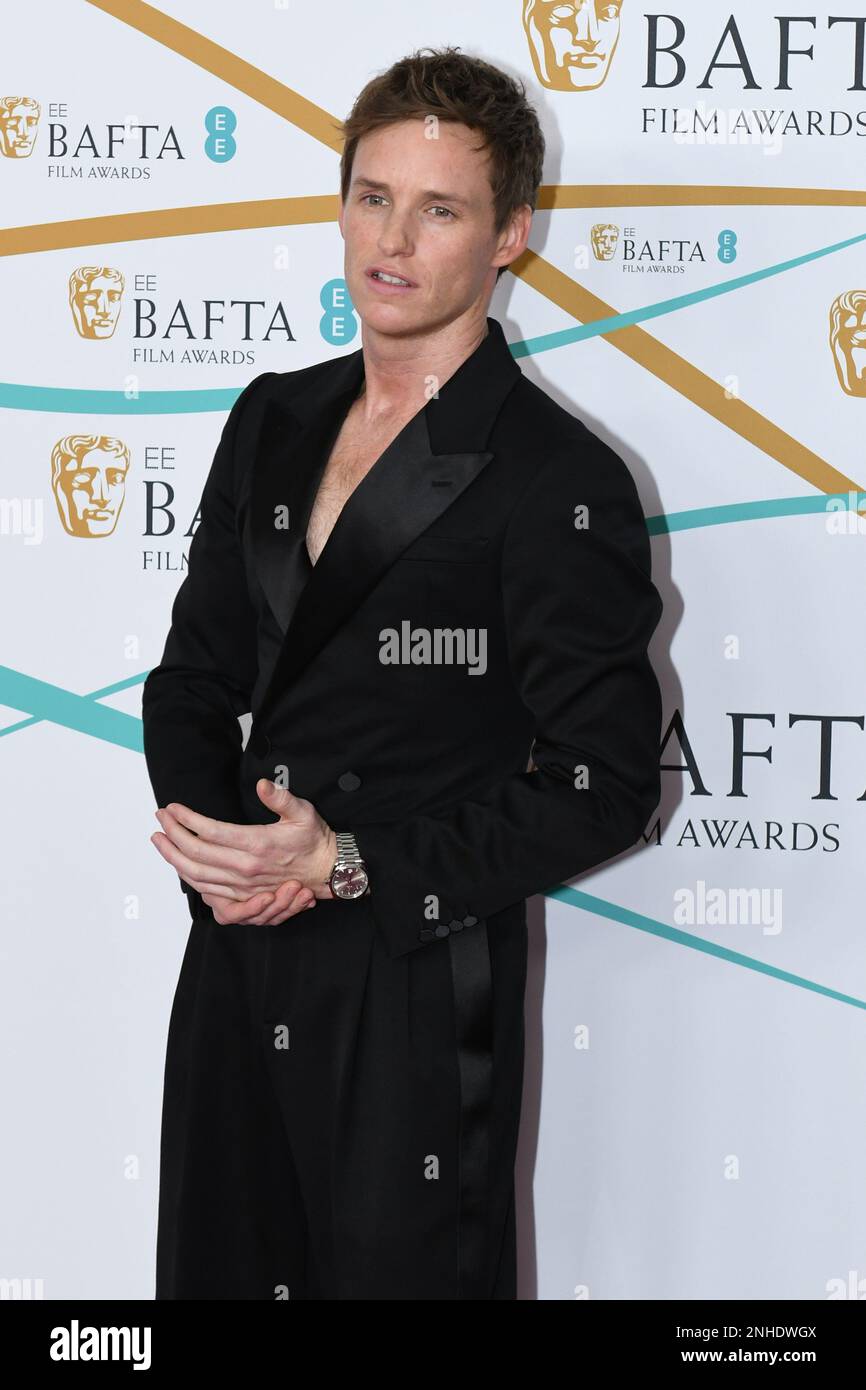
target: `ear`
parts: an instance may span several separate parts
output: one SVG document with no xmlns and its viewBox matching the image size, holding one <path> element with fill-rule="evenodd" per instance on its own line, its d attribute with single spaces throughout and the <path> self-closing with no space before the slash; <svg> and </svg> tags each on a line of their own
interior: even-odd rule
<svg viewBox="0 0 866 1390">
<path fill-rule="evenodd" d="M 523 253 L 527 246 L 531 230 L 532 216 L 532 209 L 529 204 L 523 204 L 514 210 L 508 223 L 499 236 L 496 253 L 491 262 L 492 267 L 508 266 Z"/>
</svg>

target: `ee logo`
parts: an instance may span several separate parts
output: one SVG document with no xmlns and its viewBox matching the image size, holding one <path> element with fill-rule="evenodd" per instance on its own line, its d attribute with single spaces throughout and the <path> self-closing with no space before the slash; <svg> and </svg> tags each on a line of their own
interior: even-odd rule
<svg viewBox="0 0 866 1390">
<path fill-rule="evenodd" d="M 232 158 L 236 152 L 236 144 L 233 135 L 237 122 L 235 114 L 229 107 L 218 106 L 210 109 L 206 114 L 204 124 L 208 133 L 203 147 L 208 158 L 215 162 L 226 162 Z"/>
<path fill-rule="evenodd" d="M 731 230 L 724 230 L 718 234 L 718 259 L 724 264 L 729 264 L 736 260 L 737 256 L 737 236 L 735 232 Z"/>
<path fill-rule="evenodd" d="M 350 343 L 357 333 L 357 322 L 346 282 L 342 277 L 328 281 L 323 287 L 320 294 L 320 303 L 325 311 L 320 321 L 320 330 L 324 340 L 333 345 Z"/>
</svg>

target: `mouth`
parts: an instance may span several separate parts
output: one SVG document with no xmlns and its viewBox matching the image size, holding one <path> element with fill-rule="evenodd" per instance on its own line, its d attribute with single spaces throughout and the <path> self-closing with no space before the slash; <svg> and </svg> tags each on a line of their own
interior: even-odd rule
<svg viewBox="0 0 866 1390">
<path fill-rule="evenodd" d="M 565 55 L 567 61 L 570 65 L 580 67 L 594 67 L 602 63 L 605 55 L 589 54 L 580 51 L 568 50 Z"/>
<path fill-rule="evenodd" d="M 404 294 L 418 286 L 404 277 L 394 275 L 377 267 L 373 267 L 366 272 L 367 278 L 377 291 L 384 294 Z"/>
</svg>

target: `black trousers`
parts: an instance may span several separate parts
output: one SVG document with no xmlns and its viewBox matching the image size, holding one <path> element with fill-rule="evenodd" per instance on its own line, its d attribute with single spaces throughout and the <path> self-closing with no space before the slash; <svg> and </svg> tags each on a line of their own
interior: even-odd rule
<svg viewBox="0 0 866 1390">
<path fill-rule="evenodd" d="M 523 999 L 526 964 L 525 906 L 476 925 L 393 960 L 386 954 L 364 899 L 354 902 L 320 902 L 311 910 L 276 927 L 220 926 L 206 916 L 193 919 L 169 1023 L 162 1119 L 156 1279 L 156 1299 L 512 1299 L 516 1298 L 514 1175 L 523 1068 Z"/>
</svg>

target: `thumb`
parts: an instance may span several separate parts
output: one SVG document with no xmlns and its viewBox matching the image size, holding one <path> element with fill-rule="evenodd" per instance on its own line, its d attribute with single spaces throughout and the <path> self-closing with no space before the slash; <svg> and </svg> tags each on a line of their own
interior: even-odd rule
<svg viewBox="0 0 866 1390">
<path fill-rule="evenodd" d="M 256 790 L 259 797 L 269 809 L 282 815 L 287 815 L 291 810 L 296 799 L 287 789 L 267 778 L 260 778 L 256 784 Z"/>
</svg>

